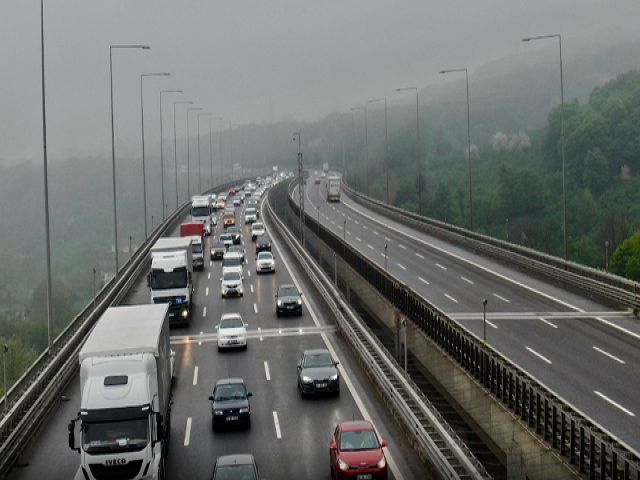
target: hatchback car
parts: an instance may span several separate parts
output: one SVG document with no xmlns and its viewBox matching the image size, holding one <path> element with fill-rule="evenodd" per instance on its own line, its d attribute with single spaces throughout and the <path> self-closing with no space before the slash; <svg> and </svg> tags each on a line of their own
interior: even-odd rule
<svg viewBox="0 0 640 480">
<path fill-rule="evenodd" d="M 210 258 L 211 260 L 215 260 L 222 259 L 226 250 L 226 247 L 224 243 L 220 241 L 215 241 L 217 242 L 214 242 L 210 250 Z"/>
<path fill-rule="evenodd" d="M 277 316 L 284 314 L 291 314 L 302 315 L 302 294 L 294 285 L 287 284 L 279 286 L 279 287 L 275 296 L 276 304 L 276 312 Z"/>
<path fill-rule="evenodd" d="M 264 235 L 265 235 L 265 228 L 263 223 L 259 222 L 256 222 L 252 224 L 251 229 L 252 241 L 255 241 L 257 237 Z"/>
<path fill-rule="evenodd" d="M 331 438 L 329 449 L 331 477 L 338 480 L 347 479 L 387 479 L 388 473 L 388 468 L 383 448 L 387 446 L 387 441 L 380 441 L 372 424 L 367 421 L 347 421 L 337 425 Z"/>
<path fill-rule="evenodd" d="M 324 349 L 315 349 L 311 350 L 305 350 L 299 359 L 297 368 L 298 376 L 297 382 L 299 391 L 302 395 L 318 393 L 333 393 L 339 396 L 340 388 L 340 377 L 337 367 L 338 363 L 331 356 L 328 350 Z"/>
<path fill-rule="evenodd" d="M 264 235 L 256 237 L 256 243 L 255 241 L 256 254 L 258 254 L 263 251 L 271 251 L 271 240 L 268 236 Z"/>
<path fill-rule="evenodd" d="M 260 252 L 256 259 L 256 273 L 275 272 L 275 258 L 271 252 Z"/>
<path fill-rule="evenodd" d="M 244 263 L 242 259 L 242 254 L 235 252 L 226 252 L 223 257 L 222 264 L 222 271 L 223 275 L 228 272 L 236 272 L 242 275 Z"/>
<path fill-rule="evenodd" d="M 260 480 L 261 478 L 255 459 L 252 454 L 235 454 L 218 457 L 215 463 L 213 473 L 213 480 Z"/>
<path fill-rule="evenodd" d="M 216 327 L 217 333 L 217 340 L 218 352 L 224 348 L 247 348 L 247 326 L 239 313 L 231 313 L 227 314 L 223 314 L 219 323 Z"/>
<path fill-rule="evenodd" d="M 213 430 L 226 426 L 243 425 L 250 426 L 250 405 L 249 398 L 252 397 L 252 393 L 247 391 L 245 384 L 242 378 L 229 378 L 220 380 L 216 384 L 212 394 L 209 398 L 211 403 L 212 423 Z"/>
<path fill-rule="evenodd" d="M 244 293 L 243 280 L 241 272 L 235 271 L 228 271 L 223 273 L 221 280 L 221 293 L 223 298 L 231 296 L 238 296 L 242 297 Z"/>
</svg>

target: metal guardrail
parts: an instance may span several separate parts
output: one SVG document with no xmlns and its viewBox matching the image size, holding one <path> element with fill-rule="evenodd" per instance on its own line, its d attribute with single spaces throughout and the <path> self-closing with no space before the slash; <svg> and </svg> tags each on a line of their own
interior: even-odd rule
<svg viewBox="0 0 640 480">
<path fill-rule="evenodd" d="M 367 196 L 343 183 L 343 191 L 356 202 L 376 212 L 410 227 L 455 243 L 459 245 L 523 268 L 560 282 L 567 286 L 577 289 L 589 295 L 626 308 L 632 308 L 637 314 L 640 310 L 640 283 L 629 280 L 619 276 L 573 262 L 529 248 L 481 234 L 389 205 Z"/>
<path fill-rule="evenodd" d="M 135 282 L 147 264 L 151 247 L 160 236 L 175 225 L 190 204 L 188 201 L 175 211 L 153 230 L 147 239 L 125 263 L 116 277 L 112 278 L 54 340 L 50 352 L 47 348 L 7 392 L 7 411 L 0 419 L 0 478 L 5 478 L 13 465 L 48 413 L 53 407 L 70 379 L 78 368 L 77 354 L 86 337 L 99 317 L 107 307 L 120 301 Z M 244 180 L 240 179 L 217 187 L 209 192 L 224 190 Z M 0 402 L 0 411 L 4 413 L 4 397 Z"/>
<path fill-rule="evenodd" d="M 496 401 L 519 418 L 540 441 L 584 476 L 605 480 L 640 479 L 640 454 L 625 444 L 537 380 L 430 303 L 415 291 L 373 263 L 339 237 L 321 225 L 311 215 L 305 215 L 308 228 L 315 232 L 334 252 L 345 260 L 355 272 L 364 278 L 385 298 L 407 318 L 414 322 L 436 345 L 480 384 Z M 288 202 L 296 215 L 299 208 L 289 193 Z"/>
<path fill-rule="evenodd" d="M 318 289 L 340 329 L 370 376 L 407 430 L 413 433 L 412 443 L 417 447 L 421 454 L 437 471 L 441 478 L 450 479 L 487 479 L 491 478 L 483 466 L 432 405 L 411 379 L 388 353 L 385 348 L 342 299 L 340 294 L 286 226 L 273 210 L 271 202 L 267 201 L 268 218 L 274 222 L 278 230 Z M 286 205 L 287 189 L 279 200 Z M 274 188 L 269 194 L 269 200 L 273 200 Z"/>
</svg>

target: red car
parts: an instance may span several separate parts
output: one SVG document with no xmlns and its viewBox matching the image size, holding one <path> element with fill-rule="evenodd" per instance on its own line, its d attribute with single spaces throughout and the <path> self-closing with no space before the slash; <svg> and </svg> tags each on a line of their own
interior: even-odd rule
<svg viewBox="0 0 640 480">
<path fill-rule="evenodd" d="M 321 183 L 321 179 L 320 178 L 316 178 L 314 182 L 315 184 L 319 184 Z"/>
<path fill-rule="evenodd" d="M 330 458 L 330 467 L 332 478 L 339 480 L 344 479 L 368 480 L 381 479 L 387 480 L 388 470 L 386 459 L 383 450 L 387 445 L 387 441 L 380 441 L 372 424 L 367 421 L 347 421 L 337 425 L 330 442 L 329 452 Z"/>
</svg>

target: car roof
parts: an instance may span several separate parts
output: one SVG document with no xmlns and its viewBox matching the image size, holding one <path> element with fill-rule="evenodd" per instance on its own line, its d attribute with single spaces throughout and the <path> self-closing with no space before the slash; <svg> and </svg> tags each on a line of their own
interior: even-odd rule
<svg viewBox="0 0 640 480">
<path fill-rule="evenodd" d="M 306 356 L 308 355 L 325 354 L 329 354 L 330 356 L 330 352 L 326 349 L 319 348 L 317 349 L 312 349 L 304 350 L 304 353 L 302 353 Z"/>
<path fill-rule="evenodd" d="M 241 252 L 233 251 L 227 251 L 224 255 L 223 257 L 226 258 L 237 258 L 242 256 Z"/>
<path fill-rule="evenodd" d="M 350 431 L 371 430 L 375 430 L 373 426 L 370 422 L 362 420 L 355 421 L 346 421 L 339 424 L 342 431 Z"/>
<path fill-rule="evenodd" d="M 238 313 L 227 313 L 222 315 L 221 316 L 221 320 L 232 318 L 242 318 L 240 314 Z"/>
<path fill-rule="evenodd" d="M 222 248 L 224 248 L 224 243 L 220 241 L 216 241 L 213 243 L 213 247 Z"/>
<path fill-rule="evenodd" d="M 243 379 L 238 377 L 239 378 L 231 378 L 221 379 L 216 382 L 216 386 L 220 385 L 231 384 L 243 384 L 244 386 L 244 381 Z"/>
<path fill-rule="evenodd" d="M 244 465 L 248 464 L 252 465 L 255 464 L 253 455 L 249 454 L 232 454 L 232 455 L 219 456 L 215 463 L 218 467 L 222 466 L 237 465 Z"/>
<path fill-rule="evenodd" d="M 260 241 L 270 241 L 270 237 L 269 237 L 266 235 L 263 235 L 259 236 L 257 240 Z"/>
</svg>

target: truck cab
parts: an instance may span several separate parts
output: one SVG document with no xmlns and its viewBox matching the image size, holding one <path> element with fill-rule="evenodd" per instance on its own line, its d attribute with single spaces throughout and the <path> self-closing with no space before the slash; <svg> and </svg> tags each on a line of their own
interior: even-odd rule
<svg viewBox="0 0 640 480">
<path fill-rule="evenodd" d="M 192 198 L 191 217 L 191 222 L 201 222 L 204 226 L 204 235 L 210 235 L 212 230 L 211 219 L 211 214 L 213 211 L 211 196 L 197 196 Z"/>
</svg>

